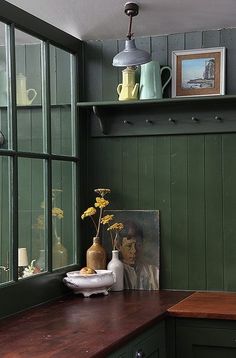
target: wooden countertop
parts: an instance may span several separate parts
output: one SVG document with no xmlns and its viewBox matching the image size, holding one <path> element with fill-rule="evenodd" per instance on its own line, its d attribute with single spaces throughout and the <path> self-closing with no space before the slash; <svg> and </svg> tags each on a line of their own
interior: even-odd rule
<svg viewBox="0 0 236 358">
<path fill-rule="evenodd" d="M 122 292 L 111 292 L 106 296 L 97 295 L 89 298 L 74 295 L 49 304 L 45 304 L 41 306 L 1 320 L 0 331 L 0 358 L 68 358 L 75 357 L 79 358 L 104 357 L 124 344 L 129 340 L 167 315 L 167 309 L 191 294 L 191 292 L 179 291 L 126 291 Z"/>
<path fill-rule="evenodd" d="M 190 296 L 178 303 L 168 309 L 169 315 L 177 317 L 194 318 L 219 319 L 232 320 L 236 320 L 236 293 L 226 292 L 195 292 Z"/>
</svg>

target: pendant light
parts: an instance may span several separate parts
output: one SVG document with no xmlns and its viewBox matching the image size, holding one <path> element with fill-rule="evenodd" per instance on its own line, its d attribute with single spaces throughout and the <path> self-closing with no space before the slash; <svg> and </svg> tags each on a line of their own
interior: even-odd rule
<svg viewBox="0 0 236 358">
<path fill-rule="evenodd" d="M 132 28 L 132 18 L 137 15 L 138 15 L 139 10 L 139 6 L 135 3 L 129 2 L 125 4 L 125 9 L 124 11 L 127 16 L 129 16 L 129 26 L 128 30 L 127 39 L 125 42 L 125 49 L 116 55 L 113 59 L 113 66 L 120 67 L 130 67 L 140 65 L 151 61 L 151 57 L 149 53 L 143 50 L 137 48 L 135 44 L 135 40 L 132 38 L 133 34 L 131 30 Z"/>
</svg>

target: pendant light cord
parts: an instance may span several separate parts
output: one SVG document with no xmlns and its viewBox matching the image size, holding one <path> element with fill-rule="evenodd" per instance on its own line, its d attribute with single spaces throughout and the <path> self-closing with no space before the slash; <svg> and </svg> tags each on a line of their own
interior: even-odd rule
<svg viewBox="0 0 236 358">
<path fill-rule="evenodd" d="M 133 17 L 131 13 L 129 16 L 130 22 L 129 20 L 129 25 L 127 37 L 130 41 L 133 35 L 132 31 L 131 33 L 132 25 L 132 19 Z"/>
</svg>

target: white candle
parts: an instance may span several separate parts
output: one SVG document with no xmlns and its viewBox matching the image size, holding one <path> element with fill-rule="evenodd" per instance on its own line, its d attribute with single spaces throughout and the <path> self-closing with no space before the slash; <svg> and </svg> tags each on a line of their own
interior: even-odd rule
<svg viewBox="0 0 236 358">
<path fill-rule="evenodd" d="M 28 262 L 27 249 L 25 248 L 18 248 L 18 266 L 28 266 Z"/>
</svg>

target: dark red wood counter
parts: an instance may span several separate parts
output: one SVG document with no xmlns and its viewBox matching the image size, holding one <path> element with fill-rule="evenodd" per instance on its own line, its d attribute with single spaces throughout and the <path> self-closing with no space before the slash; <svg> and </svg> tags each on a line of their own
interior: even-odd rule
<svg viewBox="0 0 236 358">
<path fill-rule="evenodd" d="M 169 315 L 176 317 L 191 318 L 221 319 L 228 320 L 236 320 L 236 293 L 232 292 L 196 292 L 182 301 L 171 307 L 168 310 Z"/>
<path fill-rule="evenodd" d="M 106 296 L 95 296 L 88 298 L 74 295 L 49 304 L 45 304 L 41 306 L 11 317 L 1 320 L 0 329 L 0 358 L 68 358 L 75 357 L 79 358 L 104 357 L 120 347 L 138 334 L 154 324 L 167 315 L 167 309 L 189 296 L 192 292 L 176 291 L 125 291 L 110 293 Z"/>
</svg>

